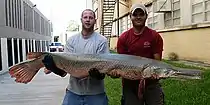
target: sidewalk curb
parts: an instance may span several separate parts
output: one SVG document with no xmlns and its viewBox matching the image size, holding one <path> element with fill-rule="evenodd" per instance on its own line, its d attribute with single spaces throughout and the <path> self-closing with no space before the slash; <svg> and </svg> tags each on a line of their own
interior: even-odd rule
<svg viewBox="0 0 210 105">
<path fill-rule="evenodd" d="M 0 76 L 8 73 L 10 71 L 2 71 L 4 72 L 0 72 Z"/>
</svg>

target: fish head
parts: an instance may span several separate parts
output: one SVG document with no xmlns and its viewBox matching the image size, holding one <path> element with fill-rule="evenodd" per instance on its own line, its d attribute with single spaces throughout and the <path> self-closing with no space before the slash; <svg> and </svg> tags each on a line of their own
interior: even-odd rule
<svg viewBox="0 0 210 105">
<path fill-rule="evenodd" d="M 189 69 L 179 68 L 173 69 L 175 68 L 171 68 L 156 66 L 152 66 L 148 65 L 150 66 L 146 66 L 143 71 L 143 74 L 144 78 L 149 78 L 153 76 L 154 75 L 158 76 L 160 78 L 172 78 L 187 79 L 201 79 L 201 74 L 204 73 L 200 70 L 195 70 Z"/>
<path fill-rule="evenodd" d="M 202 73 L 203 75 L 204 71 L 196 69 L 181 68 L 175 67 L 177 68 L 170 68 L 172 72 L 173 70 L 173 74 L 170 75 L 170 77 L 181 79 L 201 79 L 202 77 Z"/>
<path fill-rule="evenodd" d="M 170 76 L 175 74 L 176 72 L 172 70 L 166 69 L 168 68 L 163 68 L 159 66 L 155 66 L 149 65 L 145 67 L 143 71 L 143 75 L 145 78 L 149 78 L 153 76 L 154 75 L 158 76 L 160 78 L 165 78 L 170 77 Z"/>
</svg>

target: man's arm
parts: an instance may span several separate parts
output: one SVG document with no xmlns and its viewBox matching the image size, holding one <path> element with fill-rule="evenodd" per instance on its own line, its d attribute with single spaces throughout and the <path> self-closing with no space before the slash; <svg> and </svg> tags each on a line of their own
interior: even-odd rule
<svg viewBox="0 0 210 105">
<path fill-rule="evenodd" d="M 65 77 L 67 74 L 68 73 L 63 70 L 57 67 L 56 66 L 56 65 L 53 60 L 53 57 L 50 55 L 46 55 L 42 61 L 45 66 L 45 68 L 46 68 L 44 72 L 47 74 L 51 73 L 52 72 L 62 77 Z"/>
<path fill-rule="evenodd" d="M 125 37 L 126 39 L 125 35 L 128 33 L 126 32 L 123 33 L 123 35 L 122 33 L 118 39 L 117 44 L 117 53 L 122 54 L 128 54 L 127 48 L 125 47 L 127 47 L 126 44 L 125 39 L 126 41 Z M 108 75 L 112 78 L 118 78 L 121 76 L 117 73 L 119 72 L 117 72 L 114 70 L 108 73 Z"/>
<path fill-rule="evenodd" d="M 158 60 L 162 60 L 161 54 L 162 55 L 163 54 L 157 53 L 155 54 L 154 55 L 154 59 Z"/>
<path fill-rule="evenodd" d="M 162 60 L 162 56 L 163 46 L 163 40 L 161 36 L 159 35 L 161 34 L 156 33 L 155 38 L 152 44 L 154 45 L 152 45 L 153 47 L 152 51 L 153 49 L 153 53 L 154 59 L 158 60 Z"/>
<path fill-rule="evenodd" d="M 69 38 L 66 43 L 66 44 L 64 48 L 64 52 L 73 52 L 72 39 L 73 38 Z"/>
<path fill-rule="evenodd" d="M 44 60 L 42 61 L 44 64 L 46 69 L 44 69 L 44 73 L 46 74 L 50 74 L 51 72 L 55 72 L 54 73 L 63 77 L 67 74 L 68 73 L 66 73 L 62 70 L 56 67 L 56 66 L 53 61 L 52 57 L 48 56 L 45 56 Z M 68 41 L 67 41 L 65 46 L 64 47 L 64 52 L 73 52 L 73 48 L 71 42 L 72 44 L 72 39 L 69 38 Z"/>
<path fill-rule="evenodd" d="M 99 54 L 109 53 L 110 52 L 109 49 L 108 43 L 106 39 L 105 41 L 104 41 L 101 43 L 100 43 L 98 48 L 96 52 Z"/>
<path fill-rule="evenodd" d="M 105 78 L 105 74 L 104 73 L 100 73 L 98 69 L 97 68 L 93 68 L 89 70 L 89 73 L 90 77 L 100 80 L 103 80 Z M 102 42 L 101 42 L 98 47 L 96 52 L 98 53 L 96 54 L 102 54 L 109 53 L 109 48 L 107 40 L 106 40 Z"/>
<path fill-rule="evenodd" d="M 153 48 L 152 51 L 153 49 L 153 55 L 155 60 L 162 60 L 162 56 L 163 46 L 163 40 L 161 36 L 157 33 L 156 32 L 155 38 L 153 42 L 153 46 L 152 44 Z M 156 75 L 154 75 L 153 74 L 152 79 L 158 79 L 160 78 Z"/>
<path fill-rule="evenodd" d="M 128 49 L 126 43 L 125 39 L 126 41 L 125 36 L 127 35 L 124 35 L 128 32 L 126 32 L 121 35 L 120 36 L 118 39 L 117 44 L 117 53 L 122 54 L 128 54 Z"/>
</svg>

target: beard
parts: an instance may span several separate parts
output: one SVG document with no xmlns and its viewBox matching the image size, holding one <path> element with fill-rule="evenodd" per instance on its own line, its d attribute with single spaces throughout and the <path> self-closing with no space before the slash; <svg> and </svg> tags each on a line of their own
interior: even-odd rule
<svg viewBox="0 0 210 105">
<path fill-rule="evenodd" d="M 88 26 L 87 26 L 83 24 L 82 27 L 84 30 L 88 30 L 89 31 L 94 29 L 94 25 Z"/>
<path fill-rule="evenodd" d="M 132 23 L 133 23 L 133 26 L 140 27 L 145 26 L 145 21 L 140 21 L 138 22 L 134 20 Z"/>
</svg>

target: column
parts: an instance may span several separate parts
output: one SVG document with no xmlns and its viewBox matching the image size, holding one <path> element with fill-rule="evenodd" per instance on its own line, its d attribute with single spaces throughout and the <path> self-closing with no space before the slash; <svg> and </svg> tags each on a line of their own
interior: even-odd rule
<svg viewBox="0 0 210 105">
<path fill-rule="evenodd" d="M 26 60 L 26 49 L 25 46 L 26 48 L 25 43 L 25 39 L 22 39 L 22 51 L 23 57 L 23 61 Z"/>
<path fill-rule="evenodd" d="M 2 63 L 2 72 L 4 72 L 8 70 L 8 55 L 7 50 L 8 52 L 7 47 L 7 38 L 1 38 L 1 49 Z"/>
</svg>

